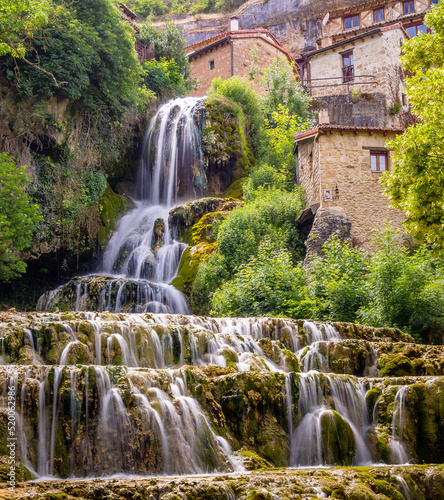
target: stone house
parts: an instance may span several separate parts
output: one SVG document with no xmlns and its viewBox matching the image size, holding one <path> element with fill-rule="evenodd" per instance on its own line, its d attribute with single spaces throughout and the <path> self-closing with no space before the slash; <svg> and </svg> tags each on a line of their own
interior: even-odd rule
<svg viewBox="0 0 444 500">
<path fill-rule="evenodd" d="M 386 142 L 403 132 L 412 119 L 404 92 L 404 77 L 399 58 L 403 41 L 428 30 L 424 24 L 424 16 L 438 1 L 424 0 L 369 0 L 329 12 L 323 19 L 322 35 L 317 41 L 317 49 L 306 52 L 297 60 L 303 84 L 311 94 L 318 117 L 318 126 L 295 136 L 295 152 L 297 159 L 297 182 L 305 188 L 307 208 L 299 220 L 299 226 L 309 231 L 320 208 L 345 214 L 351 222 L 351 235 L 354 243 L 369 248 L 375 229 L 381 229 L 386 219 L 399 229 L 404 219 L 403 213 L 390 207 L 388 198 L 384 196 L 380 177 L 382 173 L 391 169 L 392 161 Z"/>
<path fill-rule="evenodd" d="M 306 198 L 306 209 L 299 222 L 310 227 L 318 209 L 328 207 L 340 207 L 351 221 L 353 244 L 368 248 L 373 236 L 373 229 L 381 229 L 385 220 L 390 221 L 394 227 L 400 227 L 404 218 L 403 213 L 389 206 L 387 198 L 382 195 L 383 187 L 379 181 L 381 174 L 391 168 L 391 153 L 386 146 L 386 141 L 394 138 L 402 129 L 375 127 L 346 126 L 327 124 L 320 124 L 313 128 L 295 135 L 295 152 L 297 160 L 297 182 L 304 186 Z"/>
<path fill-rule="evenodd" d="M 198 43 L 186 47 L 187 55 L 191 64 L 191 77 L 197 79 L 199 83 L 198 88 L 189 95 L 194 96 L 205 96 L 215 76 L 226 80 L 232 76 L 237 75 L 248 79 L 251 71 L 258 73 L 277 59 L 284 57 L 292 64 L 293 60 L 289 53 L 284 49 L 268 29 L 240 30 L 237 17 L 231 18 L 230 31 L 221 34 Z M 253 79 L 252 86 L 255 91 L 264 92 L 261 86 Z M 257 61 L 253 59 L 253 53 L 257 53 Z"/>
</svg>

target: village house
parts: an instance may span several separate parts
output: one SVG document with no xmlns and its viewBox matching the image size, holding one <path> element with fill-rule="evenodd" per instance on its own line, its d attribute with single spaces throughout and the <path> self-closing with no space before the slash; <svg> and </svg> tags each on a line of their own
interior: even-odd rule
<svg viewBox="0 0 444 500">
<path fill-rule="evenodd" d="M 190 93 L 191 96 L 205 96 L 215 76 L 226 80 L 235 75 L 243 77 L 248 79 L 252 71 L 257 74 L 264 68 L 268 66 L 277 59 L 283 57 L 293 64 L 293 60 L 289 53 L 284 49 L 268 29 L 239 30 L 238 17 L 232 17 L 230 23 L 230 31 L 186 47 L 187 55 L 191 64 L 191 77 L 197 79 L 199 83 L 197 89 Z M 254 80 L 252 80 L 252 88 L 259 92 L 263 92 L 263 88 Z M 253 54 L 257 54 L 256 61 Z"/>
<path fill-rule="evenodd" d="M 323 22 L 323 35 L 317 42 L 318 48 L 303 55 L 298 61 L 302 82 L 314 100 L 315 108 L 318 112 L 318 123 L 313 129 L 295 135 L 295 152 L 297 159 L 297 182 L 305 188 L 307 209 L 299 222 L 309 230 L 320 208 L 337 207 L 350 219 L 353 242 L 368 249 L 375 229 L 382 229 L 385 219 L 399 229 L 404 219 L 403 213 L 390 207 L 388 198 L 384 197 L 380 176 L 392 168 L 392 156 L 385 143 L 404 131 L 412 118 L 404 92 L 405 84 L 399 58 L 403 41 L 426 31 L 423 18 L 434 2 L 427 0 L 362 2 L 362 8 L 345 9 L 327 14 Z"/>
<path fill-rule="evenodd" d="M 138 59 L 142 62 L 146 60 L 150 60 L 154 58 L 154 44 L 152 44 L 148 47 L 142 43 L 136 40 L 135 44 L 135 48 L 138 56 Z M 137 16 L 125 3 L 119 2 L 120 14 L 123 19 L 129 23 L 133 30 L 137 33 L 139 33 L 139 29 L 134 22 L 137 18 Z"/>
</svg>

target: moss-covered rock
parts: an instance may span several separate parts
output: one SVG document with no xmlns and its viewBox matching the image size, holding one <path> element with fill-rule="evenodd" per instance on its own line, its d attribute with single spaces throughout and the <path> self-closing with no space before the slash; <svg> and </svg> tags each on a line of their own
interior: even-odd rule
<svg viewBox="0 0 444 500">
<path fill-rule="evenodd" d="M 100 200 L 100 216 L 103 225 L 98 229 L 98 241 L 101 247 L 105 248 L 111 236 L 113 231 L 116 227 L 118 221 L 122 215 L 134 207 L 134 206 L 130 199 L 116 193 L 115 193 L 108 184 Z"/>
</svg>

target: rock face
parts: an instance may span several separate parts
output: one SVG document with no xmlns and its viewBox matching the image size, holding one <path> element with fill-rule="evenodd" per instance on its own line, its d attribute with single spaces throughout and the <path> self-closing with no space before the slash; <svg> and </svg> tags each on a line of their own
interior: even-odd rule
<svg viewBox="0 0 444 500">
<path fill-rule="evenodd" d="M 265 2 L 250 0 L 240 7 L 235 13 L 239 18 L 240 29 L 268 28 L 295 58 L 302 53 L 316 48 L 316 40 L 322 33 L 322 21 L 327 12 L 366 3 L 362 0 L 326 0 L 322 2 L 315 0 L 269 0 Z M 223 16 L 217 14 L 213 15 L 197 16 L 193 18 L 179 19 L 175 21 L 176 25 L 183 30 L 187 40 L 187 44 L 193 44 L 211 37 L 228 30 L 229 19 L 230 15 Z"/>
<path fill-rule="evenodd" d="M 182 499 L 205 500 L 313 500 L 323 498 L 349 500 L 386 500 L 390 499 L 441 500 L 444 483 L 444 466 L 423 467 L 419 466 L 385 467 L 373 467 L 339 469 L 341 468 L 292 470 L 286 471 L 279 470 L 263 471 L 245 474 L 205 476 L 186 478 L 136 478 L 88 480 L 42 481 L 28 485 L 20 482 L 13 493 L 8 491 L 6 485 L 0 485 L 0 496 L 5 499 L 16 500 L 27 498 L 31 500 L 66 500 L 71 499 L 86 500 L 107 499 L 118 500 L 141 499 L 176 500 Z"/>
<path fill-rule="evenodd" d="M 444 422 L 440 409 L 444 407 L 444 379 L 442 369 L 443 346 L 417 346 L 411 337 L 397 330 L 339 323 L 329 325 L 300 320 L 264 318 L 215 318 L 160 314 L 123 314 L 82 312 L 17 314 L 0 312 L 1 365 L 0 370 L 0 477 L 6 477 L 8 417 L 7 393 L 15 389 L 19 437 L 18 457 L 31 473 L 42 476 L 80 477 L 119 473 L 148 474 L 184 474 L 240 470 L 243 462 L 248 469 L 316 465 L 364 465 L 372 462 L 403 463 L 409 461 L 442 463 L 444 459 Z M 290 489 L 293 482 L 270 479 L 272 486 L 242 480 L 226 499 L 277 498 L 308 498 L 308 482 L 320 498 L 321 492 L 334 498 L 351 498 L 353 486 L 377 493 L 383 480 L 386 493 L 399 489 L 389 467 L 373 472 L 384 479 L 371 480 L 357 486 L 356 474 L 339 495 L 331 481 L 301 479 L 300 488 Z M 421 468 L 411 470 L 415 480 L 407 481 L 411 498 L 422 498 Z M 202 492 L 192 498 L 218 498 L 217 491 Z M 107 485 L 97 498 L 116 498 Z M 175 489 L 164 490 L 172 494 L 164 499 L 175 499 Z M 183 493 L 192 487 L 183 480 Z M 24 468 L 20 477 L 31 477 Z M 84 483 L 86 496 L 90 483 Z M 369 494 L 360 498 L 377 498 Z M 402 498 L 390 493 L 389 498 Z"/>
<path fill-rule="evenodd" d="M 306 242 L 307 250 L 305 261 L 306 266 L 315 256 L 323 256 L 322 247 L 331 236 L 337 236 L 343 243 L 351 243 L 351 222 L 347 215 L 342 210 L 340 207 L 325 207 L 318 210 L 315 217 L 311 231 Z"/>
</svg>

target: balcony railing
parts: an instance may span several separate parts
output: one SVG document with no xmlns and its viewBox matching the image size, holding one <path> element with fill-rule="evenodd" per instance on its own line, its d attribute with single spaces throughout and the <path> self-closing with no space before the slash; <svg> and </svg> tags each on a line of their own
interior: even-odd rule
<svg viewBox="0 0 444 500">
<path fill-rule="evenodd" d="M 353 81 L 354 77 L 354 65 L 350 65 L 348 66 L 344 66 L 342 69 L 343 79 L 343 83 L 347 83 Z"/>
</svg>

